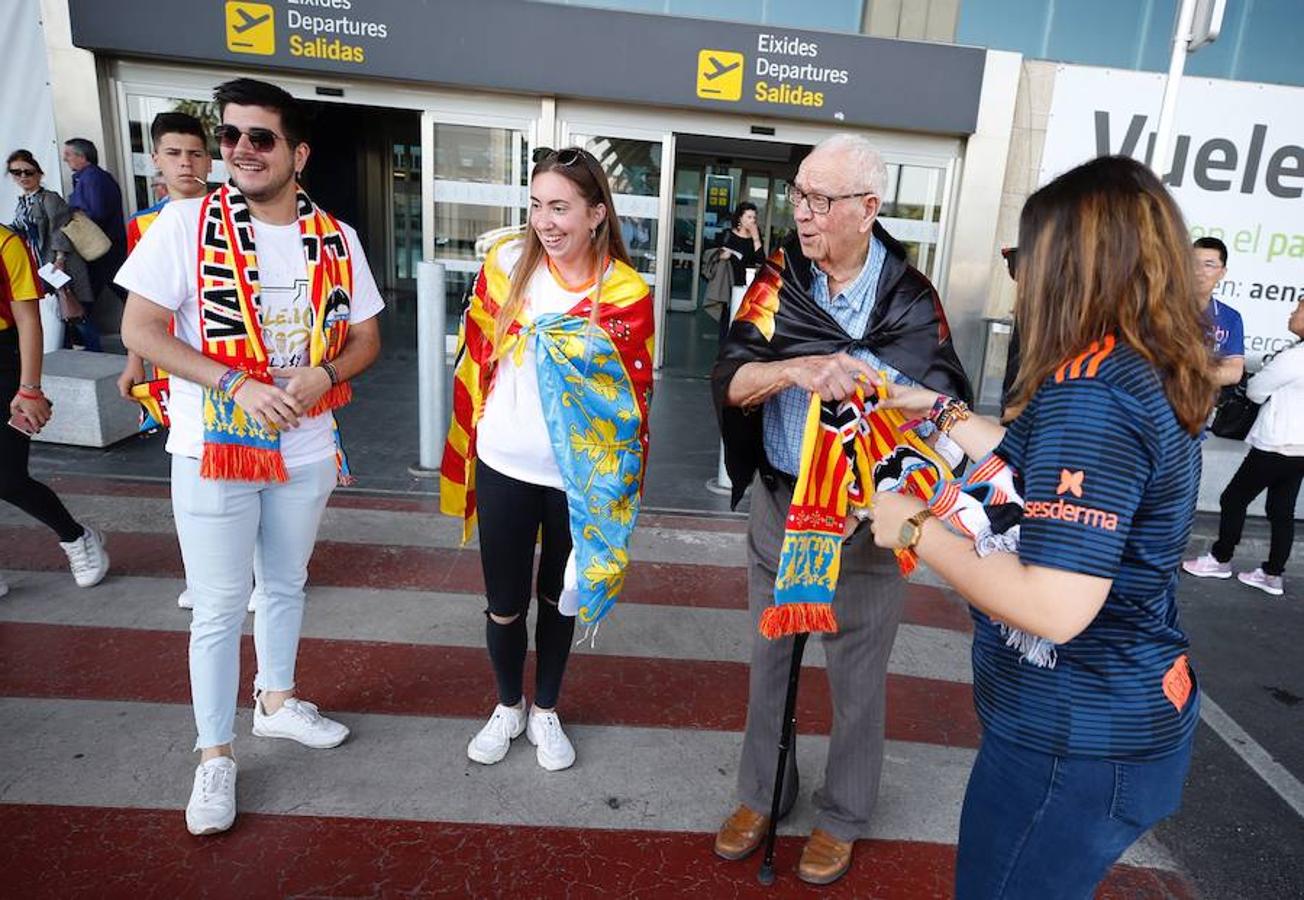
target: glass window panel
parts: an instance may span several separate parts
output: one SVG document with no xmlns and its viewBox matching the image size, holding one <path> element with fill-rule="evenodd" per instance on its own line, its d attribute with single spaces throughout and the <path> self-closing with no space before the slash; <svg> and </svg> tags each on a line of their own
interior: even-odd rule
<svg viewBox="0 0 1304 900">
<path fill-rule="evenodd" d="M 1043 54 L 1045 58 L 1103 66 L 1130 67 L 1135 66 L 1146 4 L 1128 0 L 1094 0 L 1090 3 L 1054 3 L 1049 41 Z M 1171 23 L 1166 30 L 1171 34 Z"/>
<path fill-rule="evenodd" d="M 610 183 L 621 224 L 621 232 L 636 270 L 648 276 L 656 273 L 656 247 L 659 224 L 656 206 L 659 199 L 661 172 L 661 142 L 642 139 L 575 134 L 572 140 L 593 154 L 603 167 Z"/>
<path fill-rule="evenodd" d="M 889 185 L 879 214 L 886 217 L 912 219 L 939 223 L 941 210 L 942 170 L 932 167 L 902 165 L 889 167 Z"/>
<path fill-rule="evenodd" d="M 812 29 L 824 29 L 840 31 L 859 32 L 862 20 L 863 0 L 767 0 L 765 23 Z"/>
<path fill-rule="evenodd" d="M 214 160 L 213 169 L 209 177 L 210 183 L 216 185 L 225 180 L 225 169 L 216 145 L 211 136 L 219 120 L 215 102 L 209 101 L 139 95 L 130 95 L 127 102 L 129 135 L 132 155 L 131 165 L 132 175 L 130 191 L 133 199 L 133 208 L 137 210 L 147 208 L 166 196 L 166 187 L 162 185 L 161 179 L 155 182 L 156 169 L 151 159 L 152 143 L 149 132 L 155 116 L 163 112 L 183 112 L 194 116 L 200 120 L 209 136 L 209 153 Z"/>
<path fill-rule="evenodd" d="M 965 0 L 960 5 L 960 12 L 956 32 L 956 43 L 1021 52 L 1031 58 L 1044 58 L 1043 47 L 1050 4 L 1043 0 Z"/>
</svg>

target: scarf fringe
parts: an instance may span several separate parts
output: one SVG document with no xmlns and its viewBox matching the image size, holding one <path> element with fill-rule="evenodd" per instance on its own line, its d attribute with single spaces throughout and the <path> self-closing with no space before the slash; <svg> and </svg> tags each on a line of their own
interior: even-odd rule
<svg viewBox="0 0 1304 900">
<path fill-rule="evenodd" d="M 200 473 L 202 478 L 255 482 L 288 482 L 289 478 L 281 452 L 277 449 L 264 449 L 228 444 L 204 443 Z"/>
<path fill-rule="evenodd" d="M 351 402 L 352 398 L 351 385 L 347 382 L 342 382 L 329 388 L 309 411 L 307 415 L 314 416 L 337 409 Z"/>
<path fill-rule="evenodd" d="M 813 603 L 793 602 L 769 607 L 764 610 L 761 617 L 759 628 L 763 636 L 771 640 L 800 632 L 812 632 L 816 631 L 836 633 L 839 629 L 831 604 L 825 603 Z"/>
<path fill-rule="evenodd" d="M 1057 661 L 1057 646 L 1049 640 L 999 622 L 998 626 L 1007 646 L 1017 650 L 1023 660 L 1034 666 L 1051 669 L 1055 668 Z"/>
</svg>

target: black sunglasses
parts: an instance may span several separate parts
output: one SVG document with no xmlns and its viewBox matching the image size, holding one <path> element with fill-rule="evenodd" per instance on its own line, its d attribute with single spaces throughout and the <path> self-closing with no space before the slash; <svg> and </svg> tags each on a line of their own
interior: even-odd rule
<svg viewBox="0 0 1304 900">
<path fill-rule="evenodd" d="M 244 131 L 234 125 L 224 124 L 215 128 L 214 133 L 221 147 L 225 149 L 233 149 L 238 145 L 242 136 L 246 136 L 251 146 L 255 151 L 265 153 L 273 149 L 278 138 L 284 137 L 269 129 L 258 127 L 254 127 Z"/>
<path fill-rule="evenodd" d="M 1018 247 L 1003 247 L 1000 252 L 1006 263 L 1008 274 L 1012 279 L 1017 280 L 1017 259 Z"/>
<path fill-rule="evenodd" d="M 573 147 L 556 150 L 546 147 L 539 147 L 532 153 L 532 162 L 536 164 L 547 161 L 554 161 L 561 166 L 571 166 L 584 159 L 587 154 L 583 149 Z"/>
<path fill-rule="evenodd" d="M 38 174 L 37 170 L 33 169 L 26 169 L 10 168 L 8 171 L 11 176 L 18 177 L 29 177 Z"/>
</svg>

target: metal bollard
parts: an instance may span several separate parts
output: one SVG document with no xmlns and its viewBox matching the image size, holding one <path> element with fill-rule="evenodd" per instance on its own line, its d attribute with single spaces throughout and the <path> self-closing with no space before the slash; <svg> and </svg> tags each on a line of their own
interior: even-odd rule
<svg viewBox="0 0 1304 900">
<path fill-rule="evenodd" d="M 417 331 L 419 455 L 417 464 L 409 467 L 411 474 L 423 477 L 434 477 L 438 475 L 447 424 L 447 412 L 445 408 L 446 347 L 445 330 L 446 317 L 445 268 L 442 263 L 419 261 L 417 268 Z"/>
</svg>

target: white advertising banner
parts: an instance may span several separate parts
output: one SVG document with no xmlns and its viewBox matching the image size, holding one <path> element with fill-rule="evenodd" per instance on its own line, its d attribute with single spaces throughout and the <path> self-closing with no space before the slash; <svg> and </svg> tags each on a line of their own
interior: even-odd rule
<svg viewBox="0 0 1304 900">
<path fill-rule="evenodd" d="M 17 149 L 30 149 L 45 173 L 44 185 L 57 192 L 61 192 L 60 146 L 56 139 L 49 71 L 38 0 L 0 0 L 0 111 L 0 152 L 5 156 Z M 19 190 L 15 182 L 6 172 L 0 183 L 0 224 L 13 221 Z"/>
<path fill-rule="evenodd" d="M 1253 362 L 1295 340 L 1285 327 L 1290 313 L 1304 296 L 1304 133 L 1304 88 L 1184 77 L 1178 97 L 1173 164 L 1165 180 L 1181 206 L 1193 238 L 1208 235 L 1222 239 L 1229 248 L 1227 274 L 1216 295 L 1239 311 L 1244 319 L 1246 357 Z M 1041 185 L 1074 166 L 1100 155 L 1121 154 L 1149 162 L 1166 77 L 1162 74 L 1061 65 L 1057 72 L 1039 175 Z"/>
</svg>

